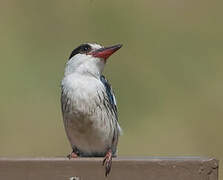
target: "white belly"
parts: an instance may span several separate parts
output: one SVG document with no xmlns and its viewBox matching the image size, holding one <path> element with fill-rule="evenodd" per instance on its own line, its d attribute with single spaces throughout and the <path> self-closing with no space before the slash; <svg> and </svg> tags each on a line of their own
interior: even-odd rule
<svg viewBox="0 0 223 180">
<path fill-rule="evenodd" d="M 85 156 L 104 156 L 109 147 L 110 149 L 113 142 L 115 124 L 111 122 L 114 117 L 115 119 L 114 115 L 108 113 L 105 108 L 98 95 L 98 93 L 102 93 L 104 88 L 100 81 L 94 80 L 91 79 L 88 84 L 86 81 L 82 80 L 80 82 L 70 83 L 64 83 L 64 94 L 68 100 L 67 107 L 67 111 L 63 112 L 63 116 L 65 128 L 68 138 L 71 144 L 72 148 L 76 148 Z M 80 83 L 85 82 L 85 85 Z M 88 87 L 85 87 L 86 83 Z"/>
<path fill-rule="evenodd" d="M 110 128 L 110 123 L 105 120 L 106 119 L 97 118 L 93 116 L 87 117 L 80 116 L 76 116 L 75 118 L 75 114 L 73 117 L 67 118 L 64 120 L 66 132 L 69 140 L 73 149 L 75 147 L 84 154 L 89 155 L 89 156 L 95 154 L 105 154 L 109 146 L 110 147 L 112 143 L 113 134 L 111 126 Z"/>
</svg>

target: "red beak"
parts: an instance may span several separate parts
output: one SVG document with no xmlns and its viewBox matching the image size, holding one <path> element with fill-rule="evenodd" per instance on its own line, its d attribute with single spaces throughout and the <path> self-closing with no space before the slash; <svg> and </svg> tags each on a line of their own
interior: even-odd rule
<svg viewBox="0 0 223 180">
<path fill-rule="evenodd" d="M 122 46 L 123 45 L 119 44 L 117 45 L 116 45 L 108 47 L 98 49 L 93 51 L 87 54 L 93 55 L 92 56 L 105 59 L 105 60 L 111 55 L 122 47 Z"/>
</svg>

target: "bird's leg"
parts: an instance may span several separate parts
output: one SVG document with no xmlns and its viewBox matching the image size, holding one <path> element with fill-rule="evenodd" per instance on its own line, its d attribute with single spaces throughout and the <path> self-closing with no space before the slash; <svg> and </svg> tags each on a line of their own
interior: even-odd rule
<svg viewBox="0 0 223 180">
<path fill-rule="evenodd" d="M 69 159 L 76 158 L 79 156 L 79 152 L 77 148 L 76 147 L 72 149 L 74 150 L 69 154 L 67 156 Z"/>
<path fill-rule="evenodd" d="M 107 152 L 103 161 L 103 167 L 105 164 L 105 176 L 107 177 L 111 169 L 112 161 L 112 151 L 110 148 Z"/>
<path fill-rule="evenodd" d="M 67 155 L 67 158 L 72 159 L 73 158 L 77 158 L 78 156 L 75 152 L 71 152 L 71 153 Z"/>
</svg>

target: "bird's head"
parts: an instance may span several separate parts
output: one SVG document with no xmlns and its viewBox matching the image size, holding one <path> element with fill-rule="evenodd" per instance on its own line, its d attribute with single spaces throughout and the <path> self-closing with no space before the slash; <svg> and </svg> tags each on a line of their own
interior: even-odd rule
<svg viewBox="0 0 223 180">
<path fill-rule="evenodd" d="M 73 50 L 66 65 L 65 71 L 65 75 L 68 75 L 74 73 L 85 74 L 89 75 L 100 76 L 103 71 L 104 67 L 109 56 L 122 47 L 122 45 L 120 44 L 108 47 L 103 47 L 101 46 L 102 45 L 86 43 L 88 44 L 83 44 Z"/>
</svg>

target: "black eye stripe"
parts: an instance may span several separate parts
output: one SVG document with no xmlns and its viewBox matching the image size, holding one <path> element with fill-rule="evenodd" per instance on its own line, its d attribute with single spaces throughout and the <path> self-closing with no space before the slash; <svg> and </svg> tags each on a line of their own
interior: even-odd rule
<svg viewBox="0 0 223 180">
<path fill-rule="evenodd" d="M 81 53 L 79 54 L 85 54 L 91 51 L 91 46 L 88 44 L 83 44 L 81 45 L 72 51 L 72 52 L 69 58 L 70 59 L 77 54 Z"/>
</svg>

